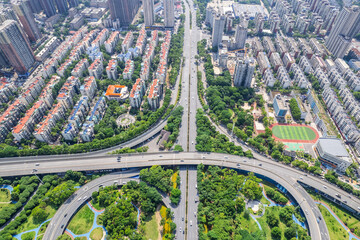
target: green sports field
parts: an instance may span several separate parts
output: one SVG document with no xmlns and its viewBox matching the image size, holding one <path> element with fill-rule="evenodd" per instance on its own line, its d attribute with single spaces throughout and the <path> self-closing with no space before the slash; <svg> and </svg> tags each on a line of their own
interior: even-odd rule
<svg viewBox="0 0 360 240">
<path fill-rule="evenodd" d="M 280 139 L 289 140 L 313 140 L 316 138 L 316 134 L 311 128 L 300 126 L 289 126 L 277 125 L 272 128 L 273 135 L 276 137 Z"/>
</svg>

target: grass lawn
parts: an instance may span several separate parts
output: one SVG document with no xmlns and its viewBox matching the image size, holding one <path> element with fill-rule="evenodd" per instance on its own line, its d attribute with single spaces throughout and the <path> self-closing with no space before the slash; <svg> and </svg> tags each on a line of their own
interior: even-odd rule
<svg viewBox="0 0 360 240">
<path fill-rule="evenodd" d="M 2 203 L 4 204 L 0 204 L 0 210 L 3 208 L 5 208 L 9 206 L 10 205 L 12 204 L 8 203 Z"/>
<path fill-rule="evenodd" d="M 260 200 L 261 203 L 269 205 L 270 203 L 263 195 L 262 198 Z"/>
<path fill-rule="evenodd" d="M 103 221 L 102 218 L 104 215 L 104 213 L 103 213 L 99 215 L 98 214 L 96 221 L 97 224 L 99 225 L 103 225 Z"/>
<path fill-rule="evenodd" d="M 316 133 L 311 129 L 307 127 L 299 126 L 289 126 L 277 125 L 272 128 L 273 135 L 278 138 L 280 139 L 291 140 L 314 140 L 316 137 Z"/>
<path fill-rule="evenodd" d="M 33 240 L 35 237 L 35 232 L 29 232 L 24 234 L 21 236 L 21 239 L 23 240 Z"/>
<path fill-rule="evenodd" d="M 19 233 L 33 229 L 37 228 L 40 225 L 33 222 L 33 218 L 31 214 L 22 225 L 21 224 L 17 230 L 17 233 Z M 53 207 L 49 206 L 48 205 L 45 209 L 45 210 L 48 215 L 47 219 L 52 218 L 56 211 Z"/>
<path fill-rule="evenodd" d="M 340 224 L 331 214 L 324 206 L 320 205 L 318 206 L 326 223 L 329 232 L 330 238 L 331 239 L 342 240 L 349 239 L 349 236 L 345 229 L 340 225 Z"/>
<path fill-rule="evenodd" d="M 0 190 L 0 202 L 9 202 L 11 198 L 11 195 L 9 190 L 7 189 L 3 189 L 5 188 L 1 189 Z"/>
<path fill-rule="evenodd" d="M 240 220 L 241 224 L 241 228 L 248 231 L 249 233 L 253 233 L 258 230 L 259 230 L 259 228 L 255 221 L 250 217 L 247 220 L 244 216 L 244 212 L 240 213 L 242 214 L 237 215 L 237 219 Z"/>
<path fill-rule="evenodd" d="M 80 209 L 72 219 L 69 224 L 68 227 L 74 234 L 84 234 L 90 231 L 93 224 L 94 218 L 94 214 L 86 204 L 85 206 Z"/>
<path fill-rule="evenodd" d="M 101 240 L 103 236 L 103 229 L 99 227 L 97 228 L 96 228 L 91 232 L 90 237 L 93 240 Z"/>
<path fill-rule="evenodd" d="M 64 235 L 61 235 L 63 240 L 72 240 L 70 236 L 66 234 L 62 234 Z"/>
<path fill-rule="evenodd" d="M 145 222 L 145 234 L 144 234 L 146 239 L 148 239 L 157 240 L 159 235 L 158 222 L 157 224 L 156 216 L 155 212 L 153 215 L 146 218 L 144 222 Z"/>
</svg>

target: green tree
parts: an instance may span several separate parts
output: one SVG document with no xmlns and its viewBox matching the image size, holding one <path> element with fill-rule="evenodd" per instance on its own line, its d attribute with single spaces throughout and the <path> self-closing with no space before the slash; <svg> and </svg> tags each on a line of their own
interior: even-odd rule
<svg viewBox="0 0 360 240">
<path fill-rule="evenodd" d="M 173 204 L 178 205 L 179 201 L 180 201 L 181 191 L 180 189 L 174 188 L 173 188 L 171 192 L 171 194 L 170 199 Z"/>
<path fill-rule="evenodd" d="M 266 220 L 268 224 L 271 228 L 278 226 L 279 223 L 279 219 L 278 218 L 274 213 L 270 212 L 268 214 L 267 212 L 266 219 Z"/>
<path fill-rule="evenodd" d="M 37 207 L 32 210 L 32 214 L 34 223 L 39 224 L 45 221 L 46 220 L 48 215 L 46 211 L 43 209 L 39 207 Z"/>
<path fill-rule="evenodd" d="M 278 227 L 273 227 L 271 230 L 271 235 L 273 239 L 277 240 L 281 239 L 281 229 Z"/>
</svg>

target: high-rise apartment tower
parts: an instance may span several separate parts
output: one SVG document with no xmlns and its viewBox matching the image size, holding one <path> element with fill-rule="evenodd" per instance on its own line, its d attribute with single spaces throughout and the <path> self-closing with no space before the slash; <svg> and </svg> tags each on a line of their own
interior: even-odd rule
<svg viewBox="0 0 360 240">
<path fill-rule="evenodd" d="M 333 26 L 328 37 L 325 42 L 325 44 L 329 51 L 335 56 L 339 58 L 343 58 L 350 46 L 352 38 L 360 31 L 360 8 L 354 6 L 349 8 L 345 7 L 343 8 L 336 18 Z"/>
<path fill-rule="evenodd" d="M 17 0 L 12 2 L 12 4 L 13 8 L 17 15 L 22 25 L 24 30 L 28 37 L 30 41 L 35 41 L 41 38 L 41 33 L 35 21 L 35 19 L 34 15 L 32 11 L 28 0 Z"/>
<path fill-rule="evenodd" d="M 17 22 L 13 20 L 6 20 L 0 27 L 0 47 L 12 67 L 18 72 L 22 74 L 27 72 L 29 68 L 33 66 L 35 59 L 32 50 L 25 34 Z"/>
</svg>

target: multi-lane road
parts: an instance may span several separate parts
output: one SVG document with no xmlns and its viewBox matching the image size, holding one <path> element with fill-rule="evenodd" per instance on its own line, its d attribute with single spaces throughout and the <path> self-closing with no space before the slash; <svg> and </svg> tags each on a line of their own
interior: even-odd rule
<svg viewBox="0 0 360 240">
<path fill-rule="evenodd" d="M 179 104 L 184 107 L 184 112 L 178 138 L 179 143 L 185 151 L 195 151 L 196 139 L 196 110 L 201 106 L 198 98 L 197 89 L 197 80 L 196 75 L 197 71 L 197 67 L 195 63 L 195 55 L 197 55 L 197 43 L 200 39 L 200 31 L 196 25 L 196 12 L 194 9 L 192 0 L 185 1 L 185 12 L 184 35 L 184 40 L 183 53 L 184 61 L 182 69 L 182 88 L 181 99 Z M 190 20 L 190 13 L 191 12 L 192 17 Z M 191 27 L 190 26 L 190 21 L 192 22 Z"/>
<path fill-rule="evenodd" d="M 303 172 L 293 168 L 260 156 L 253 159 L 225 154 L 211 153 L 188 152 L 176 153 L 169 152 L 165 153 L 160 153 L 127 155 L 121 157 L 121 162 L 117 162 L 117 156 L 110 155 L 94 156 L 90 156 L 85 159 L 80 157 L 78 158 L 51 158 L 39 160 L 30 160 L 26 161 L 13 159 L 11 162 L 0 162 L 0 176 L 11 176 L 31 174 L 32 169 L 36 168 L 39 174 L 63 172 L 70 170 L 81 171 L 105 169 L 109 170 L 116 169 L 143 167 L 149 167 L 153 165 L 182 166 L 195 166 L 202 163 L 206 165 L 214 165 L 250 171 L 272 179 L 282 185 L 296 200 L 304 212 L 309 226 L 312 239 L 329 239 L 327 228 L 323 219 L 313 200 L 298 183 L 304 183 L 337 199 L 336 194 L 340 194 L 344 204 L 356 211 L 360 205 L 360 200 L 352 196 L 333 185 L 316 177 L 304 174 Z M 192 177 L 190 170 L 187 177 L 181 174 L 182 181 L 181 190 L 186 192 L 183 187 L 188 186 L 188 208 L 187 219 L 189 225 L 193 214 L 190 211 L 195 193 L 191 186 L 196 184 L 196 178 Z M 189 237 L 193 228 L 196 232 L 197 229 L 187 225 Z M 182 214 L 176 216 L 178 220 Z"/>
</svg>

